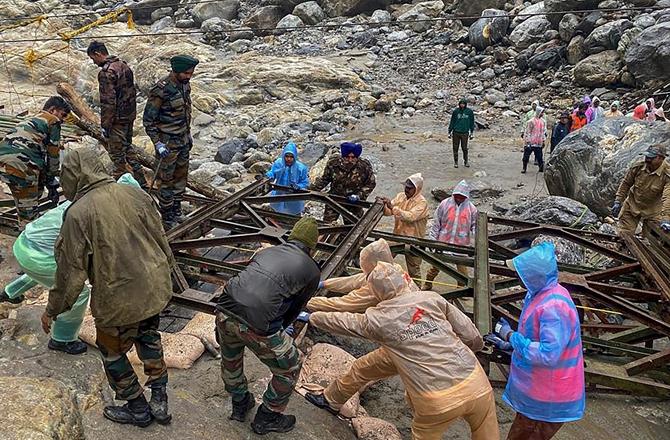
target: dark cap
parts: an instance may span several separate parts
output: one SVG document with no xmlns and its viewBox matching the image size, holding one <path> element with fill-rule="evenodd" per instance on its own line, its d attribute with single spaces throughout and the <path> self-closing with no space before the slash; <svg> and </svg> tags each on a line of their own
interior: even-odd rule
<svg viewBox="0 0 670 440">
<path fill-rule="evenodd" d="M 562 112 L 560 115 L 559 119 L 569 119 L 570 117 L 570 115 L 566 112 Z"/>
<path fill-rule="evenodd" d="M 649 147 L 648 148 L 644 153 L 641 153 L 647 158 L 648 158 L 652 159 L 658 156 L 667 157 L 667 150 L 665 146 L 660 144 L 656 144 L 658 145 L 653 145 Z"/>
</svg>

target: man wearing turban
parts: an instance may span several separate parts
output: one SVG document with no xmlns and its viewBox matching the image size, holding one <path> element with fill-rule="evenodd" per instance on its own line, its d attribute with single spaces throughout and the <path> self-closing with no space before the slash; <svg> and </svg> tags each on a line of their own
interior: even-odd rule
<svg viewBox="0 0 670 440">
<path fill-rule="evenodd" d="M 150 91 L 143 115 L 143 123 L 147 134 L 153 142 L 159 163 L 158 176 L 161 182 L 158 193 L 159 205 L 165 228 L 170 230 L 182 217 L 181 202 L 186 188 L 192 139 L 190 132 L 191 116 L 191 91 L 189 82 L 199 61 L 190 55 L 178 55 L 170 58 L 171 70 L 170 74 L 157 82 Z"/>
</svg>

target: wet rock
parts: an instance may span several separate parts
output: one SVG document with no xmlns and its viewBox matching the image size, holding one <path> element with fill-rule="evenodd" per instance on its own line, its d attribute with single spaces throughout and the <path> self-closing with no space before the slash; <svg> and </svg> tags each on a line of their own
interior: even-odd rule
<svg viewBox="0 0 670 440">
<path fill-rule="evenodd" d="M 630 118 L 616 118 L 612 119 L 602 119 L 568 135 L 559 145 L 553 153 L 545 166 L 545 181 L 550 194 L 567 197 L 583 203 L 600 216 L 607 216 L 617 189 L 630 165 L 640 159 L 640 154 L 650 145 L 670 142 L 670 125 L 660 122 L 652 123 L 634 120 Z"/>
<path fill-rule="evenodd" d="M 285 15 L 281 7 L 277 6 L 264 6 L 257 9 L 244 21 L 244 25 L 254 29 L 254 32 L 261 34 L 266 34 L 268 33 L 267 29 L 271 29 L 275 28 L 279 22 Z"/>
<path fill-rule="evenodd" d="M 393 424 L 379 418 L 367 417 L 357 417 L 352 420 L 352 425 L 358 439 L 363 440 L 401 440 L 402 436 L 398 430 Z"/>
<path fill-rule="evenodd" d="M 565 14 L 561 14 L 560 12 L 595 9 L 600 1 L 601 0 L 545 0 L 545 11 L 552 14 L 547 16 L 554 27 L 557 27 L 560 21 Z"/>
<path fill-rule="evenodd" d="M 299 157 L 300 161 L 311 167 L 313 166 L 327 154 L 328 150 L 328 146 L 324 144 L 318 143 L 309 143 L 304 146 L 304 149 L 300 152 Z"/>
<path fill-rule="evenodd" d="M 169 7 L 172 11 L 176 10 L 175 3 L 173 0 L 142 0 L 138 2 L 128 5 L 128 7 L 132 12 L 134 21 L 138 24 L 148 25 L 152 23 L 152 15 L 154 11 L 164 8 Z"/>
<path fill-rule="evenodd" d="M 527 92 L 535 89 L 540 86 L 539 82 L 533 78 L 529 78 L 524 80 L 519 84 L 519 90 L 522 92 Z"/>
<path fill-rule="evenodd" d="M 470 186 L 470 197 L 474 199 L 487 199 L 500 197 L 506 192 L 501 186 L 482 180 L 467 181 Z M 431 189 L 431 194 L 436 201 L 441 201 L 451 196 L 451 192 L 453 188 L 446 189 L 442 187 L 435 187 Z"/>
<path fill-rule="evenodd" d="M 634 19 L 634 26 L 642 30 L 652 26 L 656 24 L 656 19 L 652 16 L 648 14 L 643 14 Z"/>
<path fill-rule="evenodd" d="M 506 101 L 507 97 L 506 94 L 501 91 L 494 89 L 490 89 L 485 95 L 484 100 L 485 98 L 485 101 L 492 105 L 500 101 Z"/>
<path fill-rule="evenodd" d="M 491 68 L 487 68 L 481 72 L 480 77 L 484 80 L 490 80 L 496 77 L 496 75 L 493 69 Z"/>
<path fill-rule="evenodd" d="M 240 0 L 222 0 L 216 2 L 196 4 L 191 11 L 191 15 L 197 25 L 201 25 L 205 21 L 211 18 L 217 17 L 226 20 L 232 20 L 237 18 L 240 5 Z"/>
<path fill-rule="evenodd" d="M 305 27 L 303 21 L 297 16 L 290 14 L 283 17 L 277 24 L 276 29 L 281 33 L 285 32 L 284 29 L 289 29 L 301 27 Z"/>
<path fill-rule="evenodd" d="M 189 176 L 195 180 L 200 182 L 209 184 L 224 170 L 226 169 L 226 165 L 218 162 L 207 162 L 200 165 L 196 170 L 191 172 Z"/>
<path fill-rule="evenodd" d="M 585 37 L 585 38 L 589 36 L 594 29 L 598 26 L 598 24 L 602 18 L 602 13 L 599 11 L 594 11 L 582 18 L 575 30 L 575 35 L 581 35 Z"/>
<path fill-rule="evenodd" d="M 585 248 L 568 240 L 546 235 L 537 236 L 532 242 L 530 246 L 535 246 L 541 243 L 546 242 L 554 244 L 556 257 L 559 263 L 577 265 L 583 265 L 585 261 Z"/>
<path fill-rule="evenodd" d="M 554 47 L 536 54 L 529 58 L 528 65 L 531 69 L 542 72 L 553 67 L 558 67 L 564 63 L 566 50 L 565 47 Z"/>
<path fill-rule="evenodd" d="M 156 32 L 154 33 L 160 32 L 168 28 L 173 26 L 175 23 L 173 18 L 169 16 L 160 19 L 154 22 L 151 26 L 151 32 Z"/>
<path fill-rule="evenodd" d="M 269 154 L 259 151 L 254 151 L 244 162 L 245 168 L 249 168 L 253 165 L 259 162 L 271 162 L 272 158 Z"/>
<path fill-rule="evenodd" d="M 515 206 L 507 212 L 507 216 L 521 220 L 539 223 L 578 228 L 582 228 L 589 225 L 595 225 L 599 224 L 598 217 L 583 204 L 578 201 L 565 197 L 552 195 L 550 196 L 533 199 Z"/>
<path fill-rule="evenodd" d="M 574 72 L 575 82 L 580 85 L 590 87 L 606 86 L 618 83 L 620 79 L 621 69 L 623 65 L 616 50 L 610 50 L 591 55 L 579 62 L 575 67 Z"/>
<path fill-rule="evenodd" d="M 586 57 L 586 51 L 584 45 L 584 36 L 579 35 L 572 38 L 567 48 L 566 55 L 567 60 L 569 64 L 575 65 Z"/>
<path fill-rule="evenodd" d="M 79 411 L 75 396 L 71 392 L 62 382 L 49 378 L 8 377 L 0 377 L 0 386 L 2 390 L 3 396 L 0 400 L 0 409 L 3 415 L 3 421 L 0 425 L 0 437 L 8 439 L 55 440 L 81 440 L 85 439 L 82 423 L 82 417 Z"/>
<path fill-rule="evenodd" d="M 608 50 L 616 49 L 623 34 L 627 30 L 633 27 L 633 24 L 630 20 L 622 19 L 607 23 L 594 29 L 592 33 L 586 38 L 584 43 L 587 54 L 593 54 Z"/>
<path fill-rule="evenodd" d="M 625 59 L 625 55 L 633 44 L 639 35 L 642 31 L 642 29 L 637 27 L 632 28 L 627 30 L 622 36 L 620 40 L 616 49 L 619 54 L 621 59 Z"/>
<path fill-rule="evenodd" d="M 375 10 L 372 15 L 369 21 L 371 23 L 387 23 L 391 21 L 392 20 L 392 16 L 391 15 L 388 11 L 384 10 Z"/>
<path fill-rule="evenodd" d="M 642 83 L 654 80 L 662 81 L 666 81 L 670 80 L 670 39 L 670 22 L 665 22 L 650 27 L 642 31 L 633 42 L 627 51 L 624 58 L 629 71 L 634 76 L 636 80 Z"/>
<path fill-rule="evenodd" d="M 377 100 L 374 105 L 374 109 L 377 111 L 382 112 L 386 112 L 390 111 L 393 107 L 393 99 L 385 95 L 378 99 Z"/>
<path fill-rule="evenodd" d="M 293 11 L 293 15 L 299 17 L 305 24 L 312 25 L 317 24 L 325 19 L 326 17 L 325 13 L 321 7 L 317 2 L 313 1 L 307 1 L 309 2 L 302 3 L 296 6 Z"/>
<path fill-rule="evenodd" d="M 502 10 L 505 6 L 506 0 L 455 0 L 453 3 L 453 13 L 456 15 L 471 17 L 479 17 L 483 11 L 487 9 L 495 9 Z M 467 26 L 471 25 L 478 19 L 462 19 L 461 21 Z"/>
<path fill-rule="evenodd" d="M 551 23 L 543 16 L 534 16 L 525 21 L 515 28 L 510 35 L 510 40 L 514 43 L 517 48 L 525 49 L 532 45 L 532 44 L 542 40 L 544 33 L 551 28 Z"/>
<path fill-rule="evenodd" d="M 559 35 L 564 42 L 569 43 L 572 39 L 575 34 L 578 25 L 580 21 L 579 17 L 574 14 L 565 14 L 561 20 L 558 27 Z"/>
<path fill-rule="evenodd" d="M 177 28 L 184 29 L 196 27 L 195 21 L 191 19 L 181 19 L 176 21 L 175 25 Z"/>
<path fill-rule="evenodd" d="M 531 5 L 523 9 L 519 13 L 519 15 L 514 18 L 511 25 L 512 29 L 516 27 L 521 23 L 532 17 L 535 14 L 539 14 L 545 11 L 544 5 L 544 1 L 542 1 Z"/>
<path fill-rule="evenodd" d="M 468 29 L 469 43 L 479 50 L 483 50 L 487 47 L 501 41 L 506 37 L 510 22 L 507 12 L 495 9 L 487 9 L 482 12 L 482 17 L 478 20 Z"/>
<path fill-rule="evenodd" d="M 320 4 L 324 11 L 329 17 L 352 16 L 361 13 L 373 11 L 380 8 L 384 8 L 390 4 L 390 0 L 375 0 L 371 1 L 367 0 L 321 0 Z"/>
<path fill-rule="evenodd" d="M 151 19 L 152 23 L 154 23 L 166 17 L 172 16 L 173 12 L 172 8 L 168 7 L 165 7 L 154 10 L 151 14 Z"/>
<path fill-rule="evenodd" d="M 388 41 L 403 41 L 409 38 L 409 34 L 405 31 L 404 30 L 402 31 L 395 31 L 390 33 L 387 37 Z"/>
<path fill-rule="evenodd" d="M 272 164 L 271 162 L 267 161 L 261 161 L 255 163 L 249 167 L 249 172 L 253 174 L 265 174 L 270 168 Z"/>
<path fill-rule="evenodd" d="M 215 156 L 215 160 L 220 163 L 225 164 L 230 164 L 232 160 L 236 153 L 241 153 L 245 151 L 245 140 L 235 138 L 225 142 L 224 144 L 219 147 Z"/>
</svg>

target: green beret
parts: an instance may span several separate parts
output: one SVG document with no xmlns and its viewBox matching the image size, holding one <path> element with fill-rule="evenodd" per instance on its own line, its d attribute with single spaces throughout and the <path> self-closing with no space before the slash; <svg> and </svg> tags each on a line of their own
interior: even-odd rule
<svg viewBox="0 0 670 440">
<path fill-rule="evenodd" d="M 171 58 L 170 61 L 172 69 L 175 73 L 182 73 L 190 69 L 195 67 L 199 62 L 199 60 L 191 56 L 181 54 L 183 55 L 178 55 Z"/>
</svg>

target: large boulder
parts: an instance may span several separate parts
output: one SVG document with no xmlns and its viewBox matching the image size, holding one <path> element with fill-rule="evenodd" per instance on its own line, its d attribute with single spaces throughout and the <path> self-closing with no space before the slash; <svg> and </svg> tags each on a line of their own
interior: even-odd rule
<svg viewBox="0 0 670 440">
<path fill-rule="evenodd" d="M 304 27 L 304 23 L 299 17 L 295 15 L 289 14 L 282 18 L 277 24 L 276 28 L 280 34 L 286 30 L 290 30 L 301 27 Z"/>
<path fill-rule="evenodd" d="M 329 17 L 352 16 L 366 12 L 372 12 L 378 9 L 385 9 L 391 2 L 391 0 L 321 0 L 320 4 L 324 11 Z"/>
<path fill-rule="evenodd" d="M 584 36 L 578 35 L 573 37 L 568 45 L 566 55 L 568 63 L 574 65 L 578 63 L 586 57 L 586 52 L 584 46 Z"/>
<path fill-rule="evenodd" d="M 593 54 L 609 50 L 617 49 L 620 40 L 625 31 L 633 27 L 633 23 L 629 20 L 625 19 L 621 19 L 607 23 L 594 29 L 592 33 L 584 40 L 585 48 L 588 54 Z"/>
<path fill-rule="evenodd" d="M 444 8 L 444 3 L 440 0 L 435 1 L 427 1 L 418 3 L 408 10 L 396 18 L 401 21 L 414 19 L 411 17 L 415 17 L 418 15 L 422 15 L 433 18 L 438 17 Z"/>
<path fill-rule="evenodd" d="M 523 49 L 527 48 L 533 44 L 544 41 L 544 35 L 547 30 L 551 29 L 551 23 L 543 16 L 534 16 L 520 24 L 514 29 L 510 35 L 510 40 L 514 43 L 517 48 Z"/>
<path fill-rule="evenodd" d="M 581 129 L 568 135 L 556 148 L 545 166 L 545 182 L 550 194 L 571 198 L 585 204 L 595 213 L 602 216 L 608 215 L 617 189 L 630 165 L 640 159 L 640 155 L 649 145 L 670 142 L 670 123 L 639 121 L 623 118 L 604 118 L 592 123 Z"/>
<path fill-rule="evenodd" d="M 152 13 L 157 10 L 168 7 L 175 11 L 177 6 L 173 0 L 142 0 L 136 3 L 133 3 L 128 6 L 132 13 L 133 19 L 136 23 L 144 25 L 150 25 L 155 20 L 152 20 Z"/>
<path fill-rule="evenodd" d="M 623 64 L 616 49 L 607 51 L 588 56 L 576 65 L 573 73 L 575 81 L 580 85 L 588 87 L 598 87 L 612 85 L 620 82 L 621 72 Z"/>
<path fill-rule="evenodd" d="M 224 0 L 222 1 L 196 4 L 192 10 L 191 15 L 196 24 L 199 26 L 206 20 L 216 17 L 226 20 L 232 20 L 237 18 L 240 5 L 240 0 Z"/>
<path fill-rule="evenodd" d="M 565 14 L 561 14 L 562 12 L 571 11 L 595 9 L 597 7 L 601 0 L 545 0 L 545 12 L 553 13 L 547 16 L 551 23 L 556 28 Z"/>
<path fill-rule="evenodd" d="M 578 16 L 574 14 L 566 14 L 560 21 L 558 29 L 560 38 L 564 41 L 569 43 L 575 34 L 578 25 L 580 21 Z"/>
<path fill-rule="evenodd" d="M 458 16 L 477 17 L 486 9 L 496 9 L 503 10 L 507 0 L 455 0 L 453 3 L 453 13 Z M 462 19 L 463 24 L 468 26 L 474 23 L 478 19 L 471 19 Z"/>
<path fill-rule="evenodd" d="M 530 18 L 536 14 L 543 13 L 545 11 L 544 6 L 544 1 L 539 2 L 529 6 L 520 11 L 518 15 L 513 19 L 511 25 L 512 29 L 519 25 L 521 22 L 525 21 Z"/>
<path fill-rule="evenodd" d="M 478 20 L 468 29 L 469 43 L 479 50 L 483 50 L 487 47 L 503 40 L 507 34 L 507 30 L 509 26 L 510 22 L 508 13 L 504 11 L 495 9 L 488 9 L 482 12 L 482 17 Z"/>
<path fill-rule="evenodd" d="M 285 14 L 280 6 L 265 6 L 255 10 L 244 22 L 244 25 L 254 29 L 254 31 L 260 34 L 267 34 L 269 29 L 274 29 Z"/>
<path fill-rule="evenodd" d="M 309 25 L 313 25 L 317 24 L 325 19 L 326 15 L 321 7 L 317 2 L 313 1 L 307 1 L 309 2 L 302 3 L 296 6 L 293 11 L 293 15 L 299 17 L 305 24 Z"/>
<path fill-rule="evenodd" d="M 45 377 L 41 378 L 13 377 L 0 376 L 0 386 L 2 390 L 2 397 L 0 401 L 0 409 L 3 419 L 0 429 L 0 438 L 7 439 L 54 440 L 84 440 L 84 432 L 82 424 L 82 417 L 79 411 L 75 397 L 65 384 L 57 380 Z"/>
<path fill-rule="evenodd" d="M 506 213 L 506 216 L 524 221 L 568 227 L 581 228 L 598 223 L 598 217 L 581 202 L 565 197 L 554 195 L 530 200 L 515 206 Z"/>
<path fill-rule="evenodd" d="M 664 22 L 648 28 L 642 31 L 632 43 L 625 54 L 625 61 L 629 71 L 633 75 L 637 81 L 643 83 L 654 80 L 667 82 L 670 78 L 670 22 Z"/>
<path fill-rule="evenodd" d="M 528 65 L 531 69 L 542 72 L 550 68 L 560 67 L 565 62 L 566 46 L 559 46 L 557 47 L 552 47 L 542 51 L 539 51 L 529 58 Z"/>
</svg>

